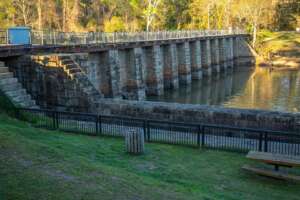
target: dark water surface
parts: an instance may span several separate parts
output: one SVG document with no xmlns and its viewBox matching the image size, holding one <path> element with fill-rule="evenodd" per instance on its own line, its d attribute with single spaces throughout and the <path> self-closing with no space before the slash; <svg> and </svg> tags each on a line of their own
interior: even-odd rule
<svg viewBox="0 0 300 200">
<path fill-rule="evenodd" d="M 241 108 L 258 109 L 282 111 L 296 112 L 300 112 L 300 70 L 292 70 L 276 71 L 268 69 L 258 68 L 242 68 L 231 73 L 223 74 L 222 73 L 218 76 L 212 76 L 212 78 L 205 78 L 199 81 L 193 81 L 192 85 L 186 87 L 182 86 L 177 90 L 167 90 L 163 96 L 155 97 L 148 97 L 147 100 L 152 101 L 158 101 L 171 102 L 186 103 L 208 105 L 218 105 L 226 107 Z"/>
</svg>

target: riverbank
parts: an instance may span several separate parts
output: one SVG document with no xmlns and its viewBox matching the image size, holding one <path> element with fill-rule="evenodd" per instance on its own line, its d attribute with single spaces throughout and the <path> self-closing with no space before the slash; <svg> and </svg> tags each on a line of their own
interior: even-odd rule
<svg viewBox="0 0 300 200">
<path fill-rule="evenodd" d="M 259 33 L 258 38 L 258 44 L 256 48 L 257 51 L 260 56 L 257 60 L 258 65 L 261 66 L 272 67 L 276 70 L 289 69 L 296 69 L 300 68 L 300 33 L 294 32 L 272 32 L 264 31 Z"/>
</svg>

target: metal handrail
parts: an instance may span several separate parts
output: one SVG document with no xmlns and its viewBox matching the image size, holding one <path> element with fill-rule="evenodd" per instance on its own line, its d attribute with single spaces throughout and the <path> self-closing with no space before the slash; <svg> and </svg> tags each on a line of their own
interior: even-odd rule
<svg viewBox="0 0 300 200">
<path fill-rule="evenodd" d="M 226 35 L 243 34 L 247 34 L 244 31 L 238 29 L 234 30 L 202 30 L 180 31 L 169 31 L 147 32 L 117 32 L 113 33 L 101 32 L 80 32 L 82 33 L 74 32 L 65 32 L 47 31 L 43 31 L 31 30 L 31 38 L 32 44 L 41 45 L 49 44 L 54 45 L 63 45 L 86 44 L 113 43 L 128 42 L 135 42 L 150 41 L 163 40 L 180 39 L 200 37 L 211 36 Z"/>
</svg>

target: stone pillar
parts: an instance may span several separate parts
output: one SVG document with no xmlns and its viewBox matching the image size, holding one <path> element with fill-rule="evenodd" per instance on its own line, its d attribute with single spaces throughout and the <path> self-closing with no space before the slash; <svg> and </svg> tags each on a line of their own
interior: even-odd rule
<svg viewBox="0 0 300 200">
<path fill-rule="evenodd" d="M 120 78 L 120 67 L 119 56 L 118 50 L 109 50 L 109 56 L 108 54 L 109 60 L 110 69 L 111 85 L 111 93 L 113 98 L 121 98 Z"/>
<path fill-rule="evenodd" d="M 99 91 L 107 98 L 113 97 L 112 96 L 111 81 L 110 70 L 110 66 L 109 51 L 103 51 L 105 52 L 91 53 L 88 56 L 88 62 L 89 60 L 88 66 L 90 66 L 86 69 L 86 73 L 90 81 L 98 91 Z"/>
<path fill-rule="evenodd" d="M 233 68 L 234 63 L 233 62 L 233 56 L 234 58 L 233 53 L 233 38 L 231 37 L 227 39 L 227 49 L 226 47 L 227 51 L 227 63 L 228 67 Z"/>
<path fill-rule="evenodd" d="M 182 84 L 190 84 L 192 79 L 191 78 L 191 69 L 190 56 L 190 52 L 189 43 L 187 42 L 183 43 L 181 43 L 177 44 L 177 52 L 178 62 L 178 66 L 179 82 Z"/>
<path fill-rule="evenodd" d="M 206 76 L 211 76 L 212 72 L 211 65 L 211 58 L 210 43 L 209 39 L 199 41 L 201 42 L 201 55 L 202 65 L 203 75 Z"/>
<path fill-rule="evenodd" d="M 233 39 L 233 54 L 234 60 L 238 59 L 239 57 L 239 51 L 238 42 L 238 38 L 236 35 Z"/>
<path fill-rule="evenodd" d="M 131 49 L 119 50 L 120 73 L 120 82 L 122 94 L 123 99 L 136 100 L 144 100 L 145 98 L 145 87 L 143 79 L 142 60 L 142 52 L 141 48 L 135 48 Z"/>
<path fill-rule="evenodd" d="M 165 89 L 178 89 L 179 87 L 178 69 L 177 50 L 176 44 L 172 44 L 168 45 L 165 45 L 161 46 L 161 50 L 163 63 L 163 74 L 164 84 L 163 84 Z"/>
<path fill-rule="evenodd" d="M 219 41 L 219 53 L 220 65 L 222 70 L 226 70 L 227 69 L 227 65 L 226 60 L 227 62 L 226 49 L 226 38 L 220 38 Z"/>
<path fill-rule="evenodd" d="M 146 47 L 142 49 L 142 58 L 143 64 L 142 62 L 143 72 L 143 78 L 146 84 L 146 94 L 149 95 L 162 95 L 164 91 L 163 80 L 163 74 L 162 55 L 160 47 L 161 46 L 154 45 L 156 46 Z"/>
<path fill-rule="evenodd" d="M 220 66 L 219 49 L 219 42 L 218 38 L 214 38 L 216 39 L 212 39 L 210 40 L 211 46 L 211 58 L 212 72 L 215 73 L 220 73 Z"/>
<path fill-rule="evenodd" d="M 191 67 L 192 75 L 192 79 L 197 80 L 198 80 L 202 78 L 202 71 L 201 54 L 201 46 L 200 41 L 195 41 L 190 43 Z"/>
</svg>

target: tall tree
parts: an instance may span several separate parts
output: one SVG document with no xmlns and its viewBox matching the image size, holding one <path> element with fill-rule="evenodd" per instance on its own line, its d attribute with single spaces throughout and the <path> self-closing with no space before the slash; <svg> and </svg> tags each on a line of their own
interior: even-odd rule
<svg viewBox="0 0 300 200">
<path fill-rule="evenodd" d="M 158 7 L 161 2 L 161 0 L 145 0 L 147 1 L 146 4 L 145 12 L 146 24 L 146 31 L 148 32 L 150 29 L 153 21 L 156 16 L 156 15 L 158 11 Z"/>
<path fill-rule="evenodd" d="M 16 10 L 16 15 L 17 13 L 21 23 L 19 23 L 25 26 L 30 26 L 32 23 L 33 18 L 34 20 L 34 15 L 36 11 L 35 6 L 34 8 L 34 3 L 33 1 L 23 0 L 14 0 L 13 3 L 14 6 Z"/>
</svg>

